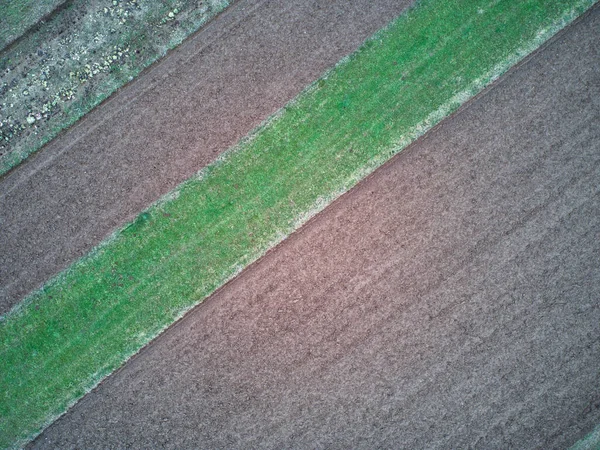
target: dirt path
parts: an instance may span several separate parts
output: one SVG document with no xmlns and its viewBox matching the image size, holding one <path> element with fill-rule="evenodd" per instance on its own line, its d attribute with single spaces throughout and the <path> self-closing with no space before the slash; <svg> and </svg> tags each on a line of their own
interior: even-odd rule
<svg viewBox="0 0 600 450">
<path fill-rule="evenodd" d="M 92 113 L 77 126 L 61 136 L 24 164 L 0 180 L 0 314 L 4 313 L 32 290 L 88 251 L 113 230 L 132 218 L 141 210 L 200 169 L 297 94 L 302 88 L 345 55 L 356 49 L 362 41 L 401 13 L 412 2 L 388 0 L 346 2 L 342 0 L 323 2 L 307 0 L 292 3 L 240 0 L 180 48 Z"/>
<path fill-rule="evenodd" d="M 268 255 L 206 301 L 85 398 L 32 443 L 34 448 L 181 447 L 208 448 L 566 448 L 600 423 L 600 305 L 597 298 L 600 291 L 600 80 L 600 7 L 596 8 L 496 85 L 365 180 Z"/>
</svg>

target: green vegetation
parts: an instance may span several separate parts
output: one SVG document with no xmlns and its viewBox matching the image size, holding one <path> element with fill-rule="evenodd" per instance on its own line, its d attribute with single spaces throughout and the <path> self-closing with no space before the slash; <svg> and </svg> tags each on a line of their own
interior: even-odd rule
<svg viewBox="0 0 600 450">
<path fill-rule="evenodd" d="M 0 447 L 6 447 L 31 437 L 165 328 L 333 200 L 452 111 L 595 2 L 591 0 L 431 0 L 423 1 L 367 42 L 237 146 L 135 220 L 5 316 L 0 325 Z"/>
<path fill-rule="evenodd" d="M 0 11 L 2 11 L 0 18 L 0 49 L 2 49 L 25 33 L 28 29 L 36 24 L 42 19 L 48 15 L 56 8 L 67 0 L 0 0 Z"/>
<path fill-rule="evenodd" d="M 570 450 L 600 450 L 600 425 L 598 425 L 591 433 L 571 447 Z"/>
<path fill-rule="evenodd" d="M 135 0 L 71 0 L 47 21 L 12 46 L 0 52 L 0 176 L 17 165 L 63 130 L 73 124 L 119 88 L 135 77 L 146 67 L 158 59 L 228 5 L 228 0 L 166 0 L 159 2 Z M 36 2 L 11 0 L 6 9 L 15 12 Z"/>
</svg>

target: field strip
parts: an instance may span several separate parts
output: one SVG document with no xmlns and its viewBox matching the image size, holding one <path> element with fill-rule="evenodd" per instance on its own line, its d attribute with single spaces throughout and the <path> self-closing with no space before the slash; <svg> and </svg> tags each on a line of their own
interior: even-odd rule
<svg viewBox="0 0 600 450">
<path fill-rule="evenodd" d="M 173 322 L 361 179 L 457 108 L 592 5 L 594 0 L 565 1 L 429 1 L 424 1 L 367 41 L 357 53 L 345 59 L 246 139 L 145 212 L 134 221 L 3 317 L 0 328 L 0 447 L 16 446 L 33 436 Z"/>
<path fill-rule="evenodd" d="M 95 2 L 83 0 L 69 0 L 54 14 L 15 43 L 0 52 L 0 176 L 19 164 L 65 129 L 72 125 L 117 90 L 134 78 L 145 68 L 159 59 L 229 5 L 228 0 L 212 0 L 201 2 L 193 0 L 171 0 L 160 2 L 144 2 L 136 0 L 102 0 Z M 7 25 L 24 18 L 19 13 L 36 5 L 43 10 L 43 3 L 54 4 L 49 0 L 40 3 L 11 0 L 7 2 Z"/>
</svg>

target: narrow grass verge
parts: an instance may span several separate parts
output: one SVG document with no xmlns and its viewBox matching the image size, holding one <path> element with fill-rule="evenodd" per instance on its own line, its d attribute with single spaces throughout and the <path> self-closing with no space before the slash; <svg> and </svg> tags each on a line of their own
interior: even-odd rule
<svg viewBox="0 0 600 450">
<path fill-rule="evenodd" d="M 461 105 L 593 4 L 595 0 L 423 0 L 385 29 L 375 34 L 356 53 L 346 58 L 235 147 L 151 208 L 4 316 L 0 322 L 0 447 L 16 446 L 33 436 L 179 317 L 260 256 L 353 185 Z"/>
<path fill-rule="evenodd" d="M 158 2 L 135 0 L 69 0 L 46 22 L 0 53 L 0 176 L 16 166 L 90 111 L 119 88 L 135 77 L 144 69 L 201 27 L 207 21 L 228 6 L 230 0 L 165 0 Z M 39 2 L 9 0 L 7 4 L 8 21 L 22 9 L 42 8 L 41 2 L 51 4 L 50 0 Z"/>
<path fill-rule="evenodd" d="M 56 8 L 67 0 L 0 0 L 0 10 L 2 13 L 0 16 L 0 50 L 17 39 L 24 34 L 27 30 L 49 14 Z"/>
<path fill-rule="evenodd" d="M 591 433 L 584 438 L 579 441 L 568 450 L 600 450 L 600 425 L 598 425 Z"/>
</svg>

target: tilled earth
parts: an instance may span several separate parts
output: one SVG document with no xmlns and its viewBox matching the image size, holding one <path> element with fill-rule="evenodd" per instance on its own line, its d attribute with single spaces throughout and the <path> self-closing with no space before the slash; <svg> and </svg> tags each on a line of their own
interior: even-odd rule
<svg viewBox="0 0 600 450">
<path fill-rule="evenodd" d="M 485 92 L 372 175 L 180 321 L 87 396 L 32 443 L 31 448 L 483 448 L 566 448 L 588 433 L 600 419 L 600 107 L 600 7 L 595 8 Z"/>
</svg>

